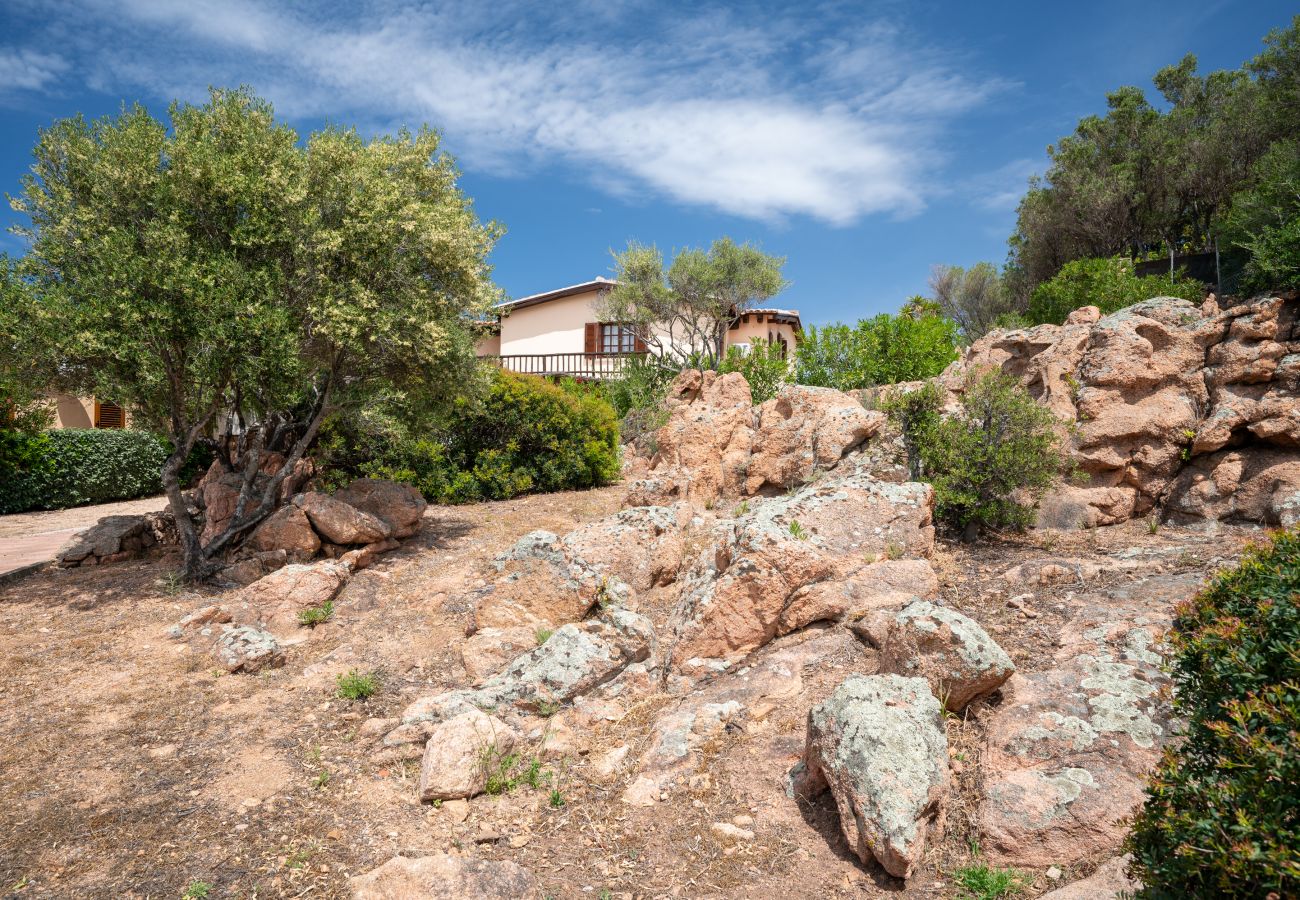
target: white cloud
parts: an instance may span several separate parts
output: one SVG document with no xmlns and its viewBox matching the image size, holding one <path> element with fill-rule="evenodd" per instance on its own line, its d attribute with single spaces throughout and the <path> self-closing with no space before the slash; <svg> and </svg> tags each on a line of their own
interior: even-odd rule
<svg viewBox="0 0 1300 900">
<path fill-rule="evenodd" d="M 27 48 L 10 48 L 0 47 L 0 93 L 19 90 L 42 90 L 53 84 L 67 68 L 67 63 L 58 55 L 38 52 Z"/>
<path fill-rule="evenodd" d="M 82 12 L 99 21 L 79 46 L 87 76 L 104 89 L 201 99 L 208 84 L 252 84 L 290 118 L 329 118 L 375 129 L 429 121 L 444 131 L 464 168 L 510 173 L 558 163 L 580 167 L 593 183 L 619 194 L 652 193 L 737 215 L 768 220 L 800 215 L 844 225 L 870 214 L 910 215 L 925 206 L 944 122 L 977 106 L 1002 84 L 952 70 L 939 51 L 918 45 L 886 21 L 846 30 L 807 9 L 785 20 L 766 15 L 759 27 L 723 9 L 668 14 L 642 3 L 576 5 L 553 14 L 527 2 L 455 6 L 404 5 L 391 0 L 344 21 L 311 5 L 274 7 L 255 0 L 195 0 L 182 4 L 158 0 L 92 0 Z"/>
<path fill-rule="evenodd" d="M 1014 211 L 1025 194 L 1030 176 L 1042 173 L 1043 165 L 1041 160 L 1023 158 L 1012 161 L 994 170 L 976 175 L 967 181 L 964 192 L 974 204 L 988 211 L 1002 213 Z"/>
</svg>

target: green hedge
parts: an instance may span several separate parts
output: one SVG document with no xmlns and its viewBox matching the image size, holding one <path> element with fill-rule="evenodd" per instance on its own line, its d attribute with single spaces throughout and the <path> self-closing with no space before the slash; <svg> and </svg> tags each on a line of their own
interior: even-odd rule
<svg viewBox="0 0 1300 900">
<path fill-rule="evenodd" d="M 1077 259 L 1065 264 L 1053 278 L 1037 286 L 1033 291 L 1025 317 L 1029 324 L 1062 324 L 1072 311 L 1090 305 L 1098 307 L 1104 316 L 1142 301 L 1161 296 L 1173 296 L 1199 303 L 1205 294 L 1204 284 L 1180 273 L 1151 276 L 1137 276 L 1133 262 L 1126 257 Z"/>
<path fill-rule="evenodd" d="M 619 434 L 616 414 L 599 387 L 566 382 L 558 384 L 533 376 L 496 371 L 484 396 L 459 399 L 438 425 L 418 434 L 379 414 L 368 420 L 331 422 L 323 435 L 316 456 L 325 484 L 338 484 L 358 475 L 402 481 L 414 485 L 432 503 L 458 503 L 503 499 L 525 493 L 594 487 L 612 482 L 620 475 Z"/>
<path fill-rule="evenodd" d="M 1136 818 L 1128 843 L 1134 868 L 1145 886 L 1140 895 L 1147 898 L 1300 896 L 1300 529 L 1277 534 L 1271 545 L 1250 551 L 1238 566 L 1217 576 L 1201 594 L 1179 607 L 1170 640 L 1177 717 L 1185 723 L 1182 736 L 1167 748 L 1148 786 L 1145 806 Z"/>
<path fill-rule="evenodd" d="M 170 451 L 167 442 L 146 431 L 107 429 L 95 430 L 59 429 L 32 435 L 10 435 L 11 440 L 24 442 L 23 465 L 0 472 L 0 514 L 42 509 L 55 509 L 148 496 L 161 492 L 160 471 Z"/>
</svg>

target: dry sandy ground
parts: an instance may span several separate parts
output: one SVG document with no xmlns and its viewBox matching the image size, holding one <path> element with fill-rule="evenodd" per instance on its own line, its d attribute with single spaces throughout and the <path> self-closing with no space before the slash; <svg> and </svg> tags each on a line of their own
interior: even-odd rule
<svg viewBox="0 0 1300 900">
<path fill-rule="evenodd" d="M 754 718 L 751 734 L 728 732 L 705 751 L 695 786 L 650 809 L 628 807 L 619 798 L 632 773 L 613 780 L 593 777 L 587 760 L 620 742 L 644 748 L 663 697 L 633 705 L 583 734 L 592 755 L 546 762 L 545 785 L 471 800 L 468 819 L 416 802 L 417 763 L 379 764 L 361 726 L 369 719 L 396 716 L 411 700 L 465 683 L 457 651 L 487 559 L 528 531 L 543 527 L 559 532 L 617 509 L 623 490 L 616 487 L 428 511 L 422 533 L 347 585 L 331 621 L 291 648 L 286 667 L 255 676 L 221 674 L 209 658 L 165 637 L 165 628 L 210 598 L 176 586 L 174 557 L 87 569 L 49 570 L 0 587 L 0 897 L 178 897 L 194 882 L 210 883 L 212 897 L 346 897 L 347 879 L 400 854 L 460 851 L 517 861 L 535 871 L 549 897 L 698 897 L 959 896 L 950 872 L 968 859 L 983 708 L 950 723 L 950 743 L 966 762 L 944 836 L 906 887 L 852 857 L 840 836 L 830 795 L 804 808 L 785 798 L 780 779 L 801 750 L 807 707 L 854 671 L 872 671 L 872 656 L 842 629 L 812 630 L 783 639 L 783 646 L 817 648 L 805 662 L 801 695 Z M 1026 670 L 1043 665 L 1061 627 L 1049 589 L 1038 594 L 1035 620 L 1008 608 L 997 576 L 1020 561 L 1051 555 L 1102 556 L 1129 548 L 1148 548 L 1159 571 L 1201 573 L 1234 557 L 1252 530 L 1224 529 L 1212 535 L 1167 527 L 1150 536 L 1141 522 L 1083 533 L 1027 535 L 968 547 L 943 544 L 934 558 L 947 602 L 981 620 Z M 382 690 L 368 701 L 348 702 L 335 697 L 335 677 L 351 669 L 378 672 Z M 757 839 L 741 848 L 723 846 L 710 836 L 709 824 L 752 816 Z M 1037 871 L 1029 896 L 1050 887 Z M 551 806 L 552 789 L 565 803 Z"/>
</svg>

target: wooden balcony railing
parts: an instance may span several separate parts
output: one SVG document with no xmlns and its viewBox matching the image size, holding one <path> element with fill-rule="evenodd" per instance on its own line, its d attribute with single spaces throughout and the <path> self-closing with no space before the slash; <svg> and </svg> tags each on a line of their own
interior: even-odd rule
<svg viewBox="0 0 1300 900">
<path fill-rule="evenodd" d="M 642 353 L 564 353 L 560 354 L 522 354 L 482 356 L 481 360 L 517 373 L 551 377 L 565 376 L 583 380 L 607 380 L 621 377 L 623 367 L 631 360 L 646 355 Z"/>
</svg>

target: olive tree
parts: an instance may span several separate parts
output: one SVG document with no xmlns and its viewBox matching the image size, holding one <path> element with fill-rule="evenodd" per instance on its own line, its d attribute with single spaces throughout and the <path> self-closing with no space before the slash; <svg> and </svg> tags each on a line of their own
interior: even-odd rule
<svg viewBox="0 0 1300 900">
<path fill-rule="evenodd" d="M 625 325 L 648 351 L 676 368 L 692 365 L 716 369 L 724 355 L 725 333 L 737 316 L 778 294 L 787 285 L 780 273 L 786 259 L 765 254 L 751 244 L 738 244 L 725 237 L 714 241 L 707 251 L 696 248 L 680 251 L 666 269 L 659 249 L 632 242 L 624 252 L 615 254 L 616 284 L 604 297 L 598 312 L 604 321 Z"/>
<path fill-rule="evenodd" d="M 19 267 L 26 286 L 25 325 L 41 335 L 50 373 L 68 387 L 113 398 L 170 439 L 174 449 L 160 472 L 191 579 L 211 575 L 218 557 L 276 509 L 283 483 L 311 447 L 325 417 L 361 407 L 374 397 L 401 394 L 416 406 L 444 395 L 473 357 L 466 322 L 496 299 L 485 260 L 500 230 L 478 221 L 435 132 L 426 129 L 366 140 L 352 130 L 330 127 L 301 142 L 293 129 L 276 121 L 271 104 L 244 90 L 214 91 L 204 105 L 173 104 L 167 125 L 137 105 L 110 119 L 64 119 L 41 133 L 22 192 L 10 202 L 31 221 L 19 230 L 31 244 Z M 242 475 L 236 511 L 225 529 L 202 545 L 179 482 L 181 466 L 199 441 L 211 441 L 226 465 Z"/>
</svg>

